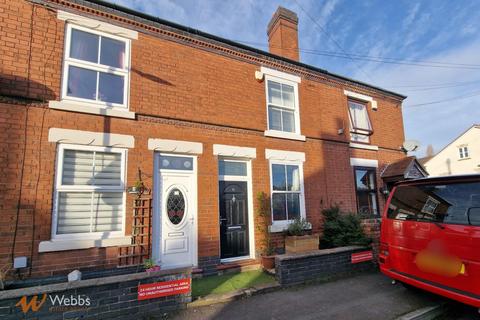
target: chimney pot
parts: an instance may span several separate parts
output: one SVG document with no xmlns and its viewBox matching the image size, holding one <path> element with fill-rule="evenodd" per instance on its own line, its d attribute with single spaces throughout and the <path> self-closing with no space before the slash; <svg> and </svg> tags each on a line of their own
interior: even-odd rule
<svg viewBox="0 0 480 320">
<path fill-rule="evenodd" d="M 269 44 L 269 51 L 274 54 L 279 55 L 292 60 L 299 61 L 298 36 L 298 17 L 296 13 L 280 6 L 279 6 L 270 21 L 267 28 L 267 32 Z"/>
</svg>

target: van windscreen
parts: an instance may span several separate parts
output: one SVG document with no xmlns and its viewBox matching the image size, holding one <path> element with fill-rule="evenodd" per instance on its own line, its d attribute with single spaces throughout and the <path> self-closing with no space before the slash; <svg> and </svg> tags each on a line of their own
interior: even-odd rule
<svg viewBox="0 0 480 320">
<path fill-rule="evenodd" d="M 480 182 L 472 182 L 469 183 L 429 184 L 398 186 L 395 190 L 388 208 L 387 217 L 391 219 L 402 220 L 429 221 L 450 224 L 475 225 L 480 227 Z"/>
</svg>

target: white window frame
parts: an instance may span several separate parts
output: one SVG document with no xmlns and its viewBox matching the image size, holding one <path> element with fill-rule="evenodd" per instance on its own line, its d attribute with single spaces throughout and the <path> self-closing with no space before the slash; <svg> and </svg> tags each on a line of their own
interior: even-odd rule
<svg viewBox="0 0 480 320">
<path fill-rule="evenodd" d="M 288 228 L 288 225 L 294 221 L 293 219 L 287 220 L 275 221 L 273 218 L 273 193 L 282 193 L 282 191 L 278 192 L 273 190 L 273 173 L 272 166 L 273 164 L 284 165 L 295 165 L 299 167 L 300 189 L 300 194 L 299 198 L 300 204 L 300 218 L 306 219 L 305 204 L 304 183 L 303 166 L 303 162 L 299 161 L 273 160 L 269 160 L 270 184 L 270 205 L 271 209 L 270 212 L 272 224 L 270 228 L 270 232 L 280 232 Z M 289 191 L 284 191 L 285 193 L 289 193 Z"/>
<path fill-rule="evenodd" d="M 52 219 L 52 227 L 51 236 L 52 240 L 64 240 L 99 239 L 119 238 L 125 235 L 126 199 L 125 186 L 127 158 L 127 150 L 119 148 L 67 144 L 59 144 L 58 146 L 56 171 L 55 176 L 54 205 Z M 123 192 L 123 198 L 122 229 L 119 231 L 82 233 L 62 234 L 57 234 L 58 210 L 59 192 L 67 192 L 71 191 L 87 192 L 100 191 Z M 65 150 L 78 150 L 104 152 L 113 152 L 121 154 L 121 184 L 118 186 L 84 186 L 62 185 L 63 161 Z"/>
<path fill-rule="evenodd" d="M 250 180 L 249 159 L 245 158 L 227 157 L 222 156 L 218 158 L 218 163 L 221 161 L 229 162 L 244 163 L 246 166 L 246 174 L 244 175 L 220 175 L 220 172 L 218 172 L 218 179 L 222 181 L 238 181 L 249 182 Z"/>
<path fill-rule="evenodd" d="M 348 97 L 347 102 L 347 108 L 349 120 L 350 130 L 350 140 L 360 144 L 370 144 L 370 137 L 373 133 L 373 128 L 372 124 L 368 110 L 368 102 L 366 101 L 358 100 Z M 368 122 L 370 129 L 369 131 L 362 129 L 354 128 L 354 125 L 352 116 L 352 112 L 350 108 L 350 102 L 358 104 L 364 106 L 367 117 Z M 364 139 L 364 141 L 361 140 Z"/>
<path fill-rule="evenodd" d="M 433 215 L 436 209 L 440 203 L 439 201 L 430 196 L 429 195 L 421 211 L 423 213 Z"/>
<path fill-rule="evenodd" d="M 463 145 L 458 147 L 459 154 L 459 158 L 460 160 L 465 159 L 469 159 L 470 157 L 470 153 L 467 145 Z"/>
<path fill-rule="evenodd" d="M 121 37 L 108 33 L 77 25 L 70 23 L 66 24 L 62 78 L 62 84 L 61 99 L 67 101 L 72 101 L 84 106 L 93 105 L 104 108 L 115 108 L 121 110 L 128 110 L 129 108 L 130 75 L 131 55 L 131 40 L 127 38 Z M 124 82 L 123 103 L 121 104 L 102 101 L 69 96 L 67 95 L 68 83 L 68 72 L 69 66 L 73 66 L 83 68 L 94 71 L 107 73 L 108 74 L 119 75 L 124 77 Z M 70 57 L 71 39 L 72 29 L 86 32 L 120 41 L 125 43 L 125 68 L 123 69 L 99 64 L 73 58 Z M 97 85 L 96 92 L 98 95 L 99 83 L 99 73 L 97 73 Z M 99 55 L 101 48 L 101 40 L 99 43 Z"/>
<path fill-rule="evenodd" d="M 300 77 L 292 75 L 275 70 L 262 67 L 261 71 L 265 74 L 264 78 L 265 86 L 266 106 L 267 124 L 267 128 L 265 131 L 265 136 L 305 141 L 305 136 L 301 135 L 300 116 L 299 94 L 298 89 L 298 83 L 300 83 Z M 293 111 L 294 118 L 295 132 L 289 132 L 270 129 L 269 114 L 269 95 L 268 84 L 271 81 L 286 85 L 292 86 L 294 91 L 294 107 L 281 106 L 272 104 L 271 105 L 280 109 L 290 110 Z"/>
</svg>

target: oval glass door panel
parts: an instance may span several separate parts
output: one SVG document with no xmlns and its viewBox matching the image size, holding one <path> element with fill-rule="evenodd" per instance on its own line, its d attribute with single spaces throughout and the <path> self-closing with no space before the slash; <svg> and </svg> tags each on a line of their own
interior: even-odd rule
<svg viewBox="0 0 480 320">
<path fill-rule="evenodd" d="M 166 206 L 167 206 L 167 212 L 168 218 L 172 224 L 176 225 L 180 224 L 183 220 L 185 215 L 185 198 L 182 192 L 177 188 L 173 188 L 168 194 Z"/>
</svg>

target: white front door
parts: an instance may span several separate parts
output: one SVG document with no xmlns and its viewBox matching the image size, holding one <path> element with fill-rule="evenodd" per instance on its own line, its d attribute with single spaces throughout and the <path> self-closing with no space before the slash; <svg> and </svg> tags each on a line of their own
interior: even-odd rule
<svg viewBox="0 0 480 320">
<path fill-rule="evenodd" d="M 158 187 L 156 192 L 159 192 L 156 211 L 159 223 L 155 223 L 153 227 L 159 226 L 159 232 L 154 232 L 154 237 L 153 241 L 159 241 L 153 246 L 153 250 L 157 250 L 157 254 L 154 253 L 154 257 L 158 257 L 158 262 L 163 269 L 192 266 L 196 266 L 196 217 L 197 213 L 196 190 L 196 181 L 195 158 L 191 156 L 181 156 L 157 155 L 157 175 Z"/>
</svg>

